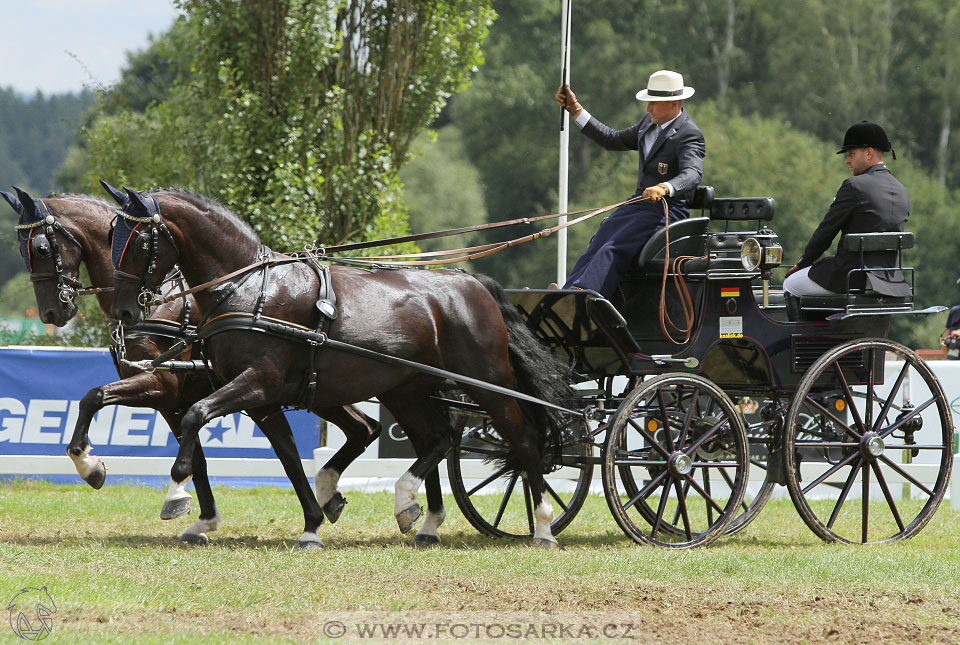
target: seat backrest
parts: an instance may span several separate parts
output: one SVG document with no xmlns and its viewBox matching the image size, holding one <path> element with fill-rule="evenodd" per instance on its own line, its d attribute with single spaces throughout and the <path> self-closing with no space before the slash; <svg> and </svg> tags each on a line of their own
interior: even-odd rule
<svg viewBox="0 0 960 645">
<path fill-rule="evenodd" d="M 714 188 L 710 186 L 699 185 L 695 190 L 691 199 L 687 201 L 686 207 L 692 210 L 696 209 L 703 210 L 709 209 L 714 199 Z"/>
<path fill-rule="evenodd" d="M 912 232 L 875 232 L 875 233 L 844 234 L 843 245 L 844 250 L 854 252 L 895 251 L 914 248 L 914 236 Z"/>
<path fill-rule="evenodd" d="M 754 197 L 752 198 L 723 198 L 713 199 L 710 208 L 710 219 L 717 221 L 748 221 L 752 220 L 769 221 L 773 218 L 775 206 L 774 199 L 769 197 Z"/>
<path fill-rule="evenodd" d="M 684 256 L 701 256 L 705 254 L 706 246 L 706 233 L 711 219 L 707 217 L 682 219 L 669 225 L 670 249 L 671 257 Z M 638 256 L 636 266 L 641 269 L 652 260 L 663 257 L 666 245 L 667 229 L 663 228 L 655 232 L 645 245 Z"/>
</svg>

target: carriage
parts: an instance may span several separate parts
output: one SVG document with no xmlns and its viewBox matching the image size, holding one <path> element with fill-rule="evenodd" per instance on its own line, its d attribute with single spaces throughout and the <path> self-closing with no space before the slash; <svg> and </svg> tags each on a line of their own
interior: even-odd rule
<svg viewBox="0 0 960 645">
<path fill-rule="evenodd" d="M 538 338 L 571 368 L 578 407 L 588 419 L 550 467 L 549 493 L 561 509 L 553 524 L 555 534 L 570 524 L 589 492 L 594 469 L 601 468 L 603 490 L 612 515 L 624 532 L 636 542 L 672 548 L 703 546 L 723 534 L 739 531 L 757 516 L 778 485 L 785 485 L 801 517 L 815 534 L 827 541 L 869 543 L 908 538 L 921 530 L 935 512 L 947 489 L 951 470 L 953 425 L 949 406 L 935 375 L 915 352 L 886 338 L 892 316 L 935 314 L 944 307 L 914 308 L 913 297 L 889 298 L 870 291 L 862 277 L 864 262 L 848 276 L 849 294 L 788 301 L 783 292 L 770 288 L 771 269 L 781 263 L 776 234 L 766 226 L 775 212 L 772 198 L 714 198 L 712 187 L 700 187 L 691 205 L 700 213 L 661 229 L 644 247 L 622 285 L 623 301 L 618 308 L 595 292 L 578 290 L 510 290 L 510 297 Z M 463 430 L 447 461 L 453 494 L 468 520 L 481 532 L 496 536 L 524 536 L 534 531 L 530 500 L 525 483 L 485 464 L 506 448 L 491 421 L 467 401 L 446 397 Z M 842 243 L 862 257 L 880 249 L 901 252 L 914 246 L 911 232 L 846 235 Z M 896 264 L 912 288 L 913 270 Z"/>
<path fill-rule="evenodd" d="M 390 308 L 387 289 L 393 279 L 398 302 L 411 302 L 412 275 L 354 269 L 338 279 L 377 287 L 355 326 L 368 325 L 366 341 L 393 343 L 376 351 L 327 334 L 338 309 L 327 270 L 315 256 L 270 255 L 232 213 L 198 195 L 179 190 L 123 194 L 105 185 L 120 205 L 125 232 L 113 235 L 115 279 L 107 273 L 109 248 L 98 249 L 113 212 L 103 205 L 73 221 L 91 199 L 57 200 L 56 212 L 23 192 L 3 196 L 21 212 L 20 239 L 27 247 L 31 277 L 54 322 L 71 317 L 81 254 L 102 256 L 89 271 L 95 285 L 113 280 L 125 315 L 158 304 L 154 294 L 177 259 L 206 252 L 206 261 L 182 265 L 193 288 L 158 301 L 173 303 L 194 292 L 203 318 L 196 329 L 184 321 L 164 325 L 164 346 L 147 351 L 139 363 L 121 360 L 125 367 L 176 371 L 206 369 L 218 337 L 257 342 L 223 344 L 222 359 L 260 372 L 266 344 L 289 361 L 274 374 L 286 399 L 267 400 L 243 378 L 241 388 L 186 398 L 176 382 L 155 390 L 169 393 L 184 439 L 161 517 L 177 517 L 190 507 L 183 485 L 195 473 L 199 491 L 210 492 L 196 435 L 205 421 L 230 407 L 254 406 L 305 507 L 305 531 L 297 545 L 320 545 L 316 530 L 324 515 L 333 522 L 344 506 L 335 479 L 373 437 L 370 422 L 340 406 L 360 399 L 352 391 L 324 400 L 316 388 L 318 363 L 333 352 L 375 361 L 351 365 L 393 365 L 395 377 L 416 387 L 393 399 L 413 422 L 429 407 L 456 421 L 453 446 L 420 444 L 437 464 L 445 453 L 453 495 L 465 516 L 480 532 L 495 536 L 533 537 L 547 544 L 573 521 L 590 490 L 595 468 L 601 468 L 603 491 L 615 521 L 636 542 L 674 548 L 699 546 L 745 527 L 761 510 L 778 485 L 785 485 L 802 519 L 823 540 L 868 543 L 908 538 L 922 529 L 939 506 L 949 484 L 953 429 L 950 409 L 935 375 L 913 351 L 885 338 L 892 316 L 933 314 L 946 308 L 915 309 L 912 295 L 892 299 L 869 290 L 863 277 L 873 251 L 896 251 L 897 267 L 868 267 L 900 271 L 912 287 L 913 271 L 900 263 L 913 242 L 911 233 L 846 235 L 841 244 L 860 254 L 862 266 L 850 272 L 847 295 L 789 301 L 769 283 L 782 254 L 775 233 L 766 226 L 775 212 L 771 198 L 714 199 L 712 188 L 700 187 L 690 207 L 701 215 L 670 224 L 652 237 L 623 281 L 623 300 L 616 306 L 591 290 L 511 290 L 506 294 L 523 318 L 514 324 L 533 332 L 531 344 L 560 358 L 574 393 L 563 432 L 539 449 L 537 462 L 509 467 L 510 437 L 487 412 L 509 399 L 558 406 L 514 390 L 398 356 L 396 337 L 408 327 L 370 314 Z M 335 456 L 336 477 L 318 482 L 315 500 L 300 467 L 280 406 L 305 401 L 302 406 L 356 424 L 351 443 Z M 70 452 L 82 476 L 97 489 L 103 482 L 104 466 L 90 454 L 85 425 L 78 422 Z M 417 535 L 418 544 L 435 544 L 443 514 L 437 472 L 421 465 L 432 516 Z M 201 518 L 180 540 L 201 544 L 220 521 L 211 495 L 201 500 Z M 489 289 L 459 273 L 418 275 L 452 294 Z M 135 403 L 144 389 L 114 384 L 93 390 L 84 417 L 88 421 L 110 387 L 115 401 Z M 397 520 L 408 531 L 418 514 L 415 478 L 409 492 L 398 487 Z M 484 305 L 470 329 L 479 338 L 495 327 L 500 314 Z M 268 285 L 317 284 L 319 291 L 267 297 Z M 205 360 L 172 361 L 197 340 L 205 342 Z M 307 366 L 306 390 L 285 377 L 293 365 Z M 419 399 L 418 370 L 442 385 Z M 552 519 L 538 513 L 538 495 L 559 505 Z M 219 396 L 219 408 L 196 414 L 202 396 Z M 220 243 L 228 227 L 244 254 Z M 210 316 L 228 297 L 237 300 L 232 311 Z M 163 222 L 172 215 L 178 223 L 177 240 Z M 473 349 L 457 360 L 490 360 Z M 118 270 L 129 247 L 129 263 L 138 274 Z M 450 337 L 457 343 L 472 337 L 460 331 Z M 350 385 L 351 379 L 330 382 L 334 389 Z M 340 307 L 340 322 L 352 312 Z"/>
</svg>

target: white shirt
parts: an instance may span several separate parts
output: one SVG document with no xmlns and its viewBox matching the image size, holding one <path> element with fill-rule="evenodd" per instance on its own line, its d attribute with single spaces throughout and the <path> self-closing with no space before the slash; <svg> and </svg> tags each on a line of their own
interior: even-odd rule
<svg viewBox="0 0 960 645">
<path fill-rule="evenodd" d="M 655 126 L 647 132 L 642 143 L 643 147 L 648 150 L 655 140 L 657 136 L 658 131 Z M 576 124 L 582 129 L 590 121 L 591 114 L 584 108 L 575 120 Z M 669 196 L 673 196 L 676 191 L 672 184 L 667 181 L 662 183 L 668 187 L 669 192 Z M 665 130 L 681 115 L 679 114 L 669 121 L 659 126 Z"/>
</svg>

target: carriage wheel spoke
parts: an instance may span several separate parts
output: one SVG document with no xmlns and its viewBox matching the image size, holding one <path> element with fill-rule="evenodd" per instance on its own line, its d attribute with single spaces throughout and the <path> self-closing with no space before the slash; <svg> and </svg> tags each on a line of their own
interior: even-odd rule
<svg viewBox="0 0 960 645">
<path fill-rule="evenodd" d="M 859 431 L 858 438 L 864 434 L 866 430 L 859 411 L 856 406 L 853 395 L 840 366 L 840 361 L 839 359 L 833 363 L 834 370 L 840 383 L 847 405 L 854 420 L 856 427 Z M 872 380 L 872 373 L 868 375 L 868 380 Z"/>
<path fill-rule="evenodd" d="M 692 533 L 687 509 L 685 491 L 690 489 L 688 485 L 683 491 L 679 480 L 674 480 L 675 487 L 678 497 L 678 508 L 680 509 L 684 524 L 685 534 L 688 541 L 692 541 L 693 537 Z"/>
<path fill-rule="evenodd" d="M 655 540 L 660 528 L 668 497 L 671 480 L 668 477 L 664 483 L 658 508 L 655 520 L 653 527 L 652 536 Z"/>
<path fill-rule="evenodd" d="M 701 446 L 718 432 L 720 428 L 729 421 L 725 418 L 718 422 L 692 444 L 683 450 L 686 454 L 691 455 Z"/>
<path fill-rule="evenodd" d="M 691 476 L 688 480 L 693 488 L 696 489 L 699 494 L 704 497 L 708 505 L 712 505 L 722 516 L 723 513 L 723 509 Z"/>
<path fill-rule="evenodd" d="M 827 416 L 852 437 L 857 440 L 862 437 L 849 427 L 847 423 L 839 418 L 829 409 L 810 397 L 806 395 L 804 402 Z M 807 434 L 822 437 L 827 435 L 813 430 L 803 430 Z"/>
<path fill-rule="evenodd" d="M 855 481 L 856 475 L 860 466 L 860 459 L 856 464 L 852 466 L 850 473 L 842 489 L 826 526 L 831 530 L 848 495 Z"/>
<path fill-rule="evenodd" d="M 668 460 L 671 454 L 666 450 L 657 442 L 655 440 L 652 434 L 640 424 L 635 421 L 636 420 L 632 418 L 628 420 L 629 424 L 635 429 L 647 440 L 649 444 L 661 453 Z"/>
<path fill-rule="evenodd" d="M 522 488 L 529 531 L 531 534 L 535 532 L 534 522 L 532 509 L 531 490 L 527 478 L 522 478 Z"/>
<path fill-rule="evenodd" d="M 508 502 L 511 496 L 519 475 L 518 473 L 514 473 L 511 477 L 508 487 L 502 499 L 493 524 L 494 528 L 498 528 Z"/>
<path fill-rule="evenodd" d="M 900 515 L 893 497 L 881 469 L 878 463 L 874 462 L 871 464 L 878 482 L 893 516 L 901 532 L 905 531 L 905 526 Z"/>
<path fill-rule="evenodd" d="M 868 352 L 867 384 L 866 403 L 864 421 L 864 432 L 873 427 L 874 384 L 874 377 L 876 352 L 871 348 Z"/>
<path fill-rule="evenodd" d="M 870 470 L 868 464 L 864 461 L 862 465 L 862 501 L 861 505 L 862 515 L 861 521 L 862 525 L 862 543 L 866 543 L 868 539 L 869 515 L 869 488 Z"/>
<path fill-rule="evenodd" d="M 675 527 L 680 518 L 681 510 L 679 503 L 674 513 L 672 523 Z M 682 496 L 685 498 L 689 491 L 690 486 L 688 482 L 684 482 L 683 487 Z"/>
<path fill-rule="evenodd" d="M 503 475 L 508 471 L 508 467 L 504 466 L 491 475 L 486 479 L 469 491 L 467 492 L 467 496 L 471 496 L 481 489 L 485 487 Z"/>
<path fill-rule="evenodd" d="M 859 452 L 852 452 L 849 456 L 829 469 L 803 489 L 801 492 L 805 495 L 811 490 L 820 484 L 843 467 L 859 456 Z"/>
<path fill-rule="evenodd" d="M 683 428 L 678 441 L 678 446 L 683 446 L 686 440 L 693 417 L 694 407 L 698 400 L 699 396 L 699 389 L 694 389 L 693 394 L 693 400 L 688 408 L 685 420 L 684 421 Z"/>
<path fill-rule="evenodd" d="M 926 401 L 912 410 L 909 414 L 898 420 L 889 427 L 879 433 L 880 438 L 885 438 L 891 434 L 905 423 L 915 417 L 932 404 L 936 402 L 936 398 L 931 398 Z"/>
<path fill-rule="evenodd" d="M 894 400 L 896 393 L 898 393 L 906 376 L 910 366 L 909 362 L 905 362 L 884 403 L 884 405 L 872 428 L 873 432 L 878 432 L 880 426 L 888 414 Z"/>
<path fill-rule="evenodd" d="M 548 492 L 558 504 L 565 513 L 567 511 L 567 507 L 563 501 L 559 496 L 551 485 L 545 479 L 544 481 L 545 487 Z"/>
<path fill-rule="evenodd" d="M 657 388 L 657 398 L 659 403 L 664 425 L 663 432 L 667 447 L 667 450 L 672 453 L 675 450 L 672 436 L 668 418 L 666 403 L 664 399 L 663 388 Z"/>
<path fill-rule="evenodd" d="M 719 472 L 731 490 L 735 489 L 734 483 L 727 472 L 722 468 Z M 749 506 L 745 498 L 740 505 L 745 512 L 749 510 Z"/>
<path fill-rule="evenodd" d="M 642 499 L 644 499 L 652 493 L 653 489 L 657 487 L 663 479 L 667 476 L 667 472 L 663 471 L 646 485 L 632 498 L 625 504 L 623 506 L 624 510 L 628 509 Z"/>
<path fill-rule="evenodd" d="M 711 495 L 711 487 L 709 471 L 708 469 L 702 469 L 704 489 L 708 495 Z M 707 525 L 708 527 L 713 525 L 713 510 L 708 501 L 705 500 L 707 519 Z"/>
<path fill-rule="evenodd" d="M 884 455 L 882 455 L 878 458 L 900 475 L 925 492 L 928 496 L 933 497 L 935 493 L 921 483 L 906 471 L 899 466 Z"/>
</svg>

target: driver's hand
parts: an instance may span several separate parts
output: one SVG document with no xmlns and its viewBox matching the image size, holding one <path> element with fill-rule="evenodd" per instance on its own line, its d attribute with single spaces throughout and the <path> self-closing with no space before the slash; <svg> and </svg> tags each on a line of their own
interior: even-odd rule
<svg viewBox="0 0 960 645">
<path fill-rule="evenodd" d="M 654 202 L 658 202 L 669 194 L 669 190 L 664 184 L 656 184 L 658 185 L 651 186 L 645 189 L 642 194 L 642 198 Z"/>
<path fill-rule="evenodd" d="M 574 116 L 582 110 L 582 106 L 580 106 L 574 93 L 568 84 L 567 84 L 560 87 L 555 94 L 555 99 L 558 105 L 566 110 Z"/>
<path fill-rule="evenodd" d="M 785 279 L 794 273 L 796 273 L 799 269 L 797 265 L 795 265 L 788 269 L 788 270 L 784 276 L 784 280 Z"/>
</svg>

